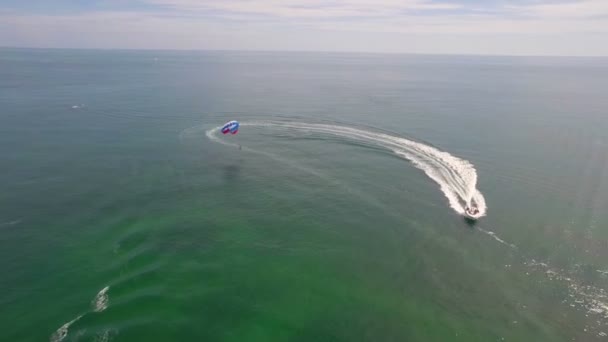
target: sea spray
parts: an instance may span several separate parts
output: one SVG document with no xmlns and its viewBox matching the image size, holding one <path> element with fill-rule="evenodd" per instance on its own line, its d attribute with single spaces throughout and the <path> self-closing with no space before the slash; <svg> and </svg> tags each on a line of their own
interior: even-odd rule
<svg viewBox="0 0 608 342">
<path fill-rule="evenodd" d="M 51 335 L 50 340 L 52 342 L 59 342 L 63 340 L 67 337 L 69 331 L 69 327 L 76 322 L 85 315 L 92 311 L 93 312 L 101 312 L 108 308 L 109 300 L 108 292 L 111 287 L 107 286 L 100 290 L 94 298 L 91 303 L 91 311 L 86 312 L 78 316 L 72 320 L 64 324 Z M 107 330 L 102 333 L 104 336 L 108 335 Z"/>
</svg>

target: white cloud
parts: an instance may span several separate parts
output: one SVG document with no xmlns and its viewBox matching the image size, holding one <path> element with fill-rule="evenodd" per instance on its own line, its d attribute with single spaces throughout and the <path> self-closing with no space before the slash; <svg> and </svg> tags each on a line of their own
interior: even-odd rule
<svg viewBox="0 0 608 342">
<path fill-rule="evenodd" d="M 525 6 L 516 6 L 506 7 L 516 12 L 544 19 L 555 18 L 578 18 L 582 19 L 587 18 L 599 18 L 608 16 L 608 0 L 576 0 L 571 2 L 559 3 L 536 4 Z M 605 17 L 604 20 L 608 21 Z"/>
<path fill-rule="evenodd" d="M 608 55 L 608 20 L 601 17 L 608 14 L 608 1 L 591 0 L 553 4 L 539 4 L 498 7 L 486 12 L 423 0 L 332 0 L 284 0 L 230 0 L 222 1 L 166 0 L 145 0 L 163 7 L 162 11 L 133 11 L 93 12 L 65 15 L 20 14 L 0 11 L 0 45 L 62 47 L 209 49 L 310 50 L 436 53 L 545 54 L 591 55 Z"/>
<path fill-rule="evenodd" d="M 404 12 L 418 10 L 443 10 L 460 8 L 460 5 L 444 3 L 436 3 L 425 0 L 379 0 L 375 1 L 363 0 L 335 0 L 331 1 L 311 0 L 235 0 L 213 1 L 204 0 L 200 1 L 192 0 L 145 0 L 149 3 L 164 6 L 175 10 L 201 12 L 218 11 L 226 13 L 240 13 L 261 15 L 279 18 L 329 18 L 352 17 L 377 17 L 398 15 Z"/>
<path fill-rule="evenodd" d="M 272 23 L 278 21 L 293 26 L 325 30 L 341 30 L 365 32 L 494 34 L 499 33 L 537 34 L 542 33 L 558 34 L 563 33 L 608 32 L 608 19 L 602 17 L 608 15 L 608 0 L 592 0 L 580 1 L 574 0 L 564 3 L 540 4 L 536 2 L 526 5 L 496 7 L 488 13 L 454 4 L 432 2 L 425 0 L 335 0 L 331 1 L 311 0 L 237 0 L 213 1 L 203 0 L 145 0 L 151 3 L 166 6 L 176 11 L 194 16 L 201 13 L 217 18 L 246 21 L 249 26 L 253 22 L 263 22 Z M 421 10 L 426 11 L 424 15 L 419 14 Z"/>
</svg>

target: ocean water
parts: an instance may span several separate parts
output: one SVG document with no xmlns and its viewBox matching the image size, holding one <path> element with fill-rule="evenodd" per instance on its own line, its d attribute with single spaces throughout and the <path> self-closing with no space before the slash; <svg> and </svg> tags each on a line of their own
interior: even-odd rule
<svg viewBox="0 0 608 342">
<path fill-rule="evenodd" d="M 608 334 L 608 58 L 430 56 L 299 53 L 123 51 L 0 49 L 0 341 L 605 341 Z M 463 219 L 463 207 L 472 200 L 480 206 L 483 216 L 474 224 Z M 216 128 L 233 118 L 241 122 L 240 134 L 223 137 Z"/>
</svg>

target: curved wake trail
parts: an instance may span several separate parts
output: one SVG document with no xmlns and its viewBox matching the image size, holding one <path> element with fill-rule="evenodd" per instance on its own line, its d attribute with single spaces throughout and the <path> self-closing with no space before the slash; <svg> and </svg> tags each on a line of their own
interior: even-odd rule
<svg viewBox="0 0 608 342">
<path fill-rule="evenodd" d="M 274 129 L 293 130 L 308 133 L 323 134 L 350 140 L 357 142 L 362 142 L 390 150 L 398 156 L 411 162 L 416 167 L 424 171 L 427 176 L 437 183 L 449 202 L 451 208 L 460 214 L 464 214 L 465 207 L 475 202 L 480 212 L 480 216 L 485 216 L 487 209 L 484 197 L 476 187 L 477 175 L 475 168 L 469 161 L 459 158 L 430 146 L 401 137 L 389 134 L 340 125 L 292 122 L 268 121 L 241 122 L 241 126 L 247 126 Z M 238 147 L 238 145 L 224 141 L 218 137 L 219 127 L 206 131 L 207 136 L 210 140 L 230 146 Z"/>
</svg>

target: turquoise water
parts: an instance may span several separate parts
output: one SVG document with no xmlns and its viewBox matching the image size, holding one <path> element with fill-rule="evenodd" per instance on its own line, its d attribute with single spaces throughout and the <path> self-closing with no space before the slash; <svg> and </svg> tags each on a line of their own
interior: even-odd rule
<svg viewBox="0 0 608 342">
<path fill-rule="evenodd" d="M 9 341 L 503 341 L 600 341 L 608 338 L 608 64 L 606 59 L 211 52 L 38 50 L 0 49 L 0 306 L 0 338 Z M 465 202 L 476 195 L 486 203 L 485 216 L 472 225 L 459 214 Z M 237 136 L 222 137 L 213 129 L 233 118 L 244 124 Z"/>
</svg>

